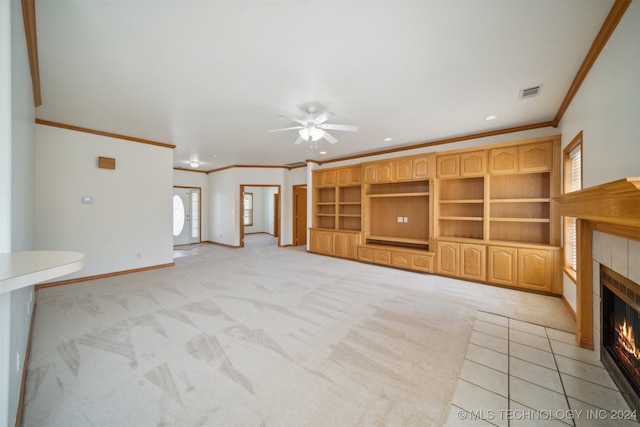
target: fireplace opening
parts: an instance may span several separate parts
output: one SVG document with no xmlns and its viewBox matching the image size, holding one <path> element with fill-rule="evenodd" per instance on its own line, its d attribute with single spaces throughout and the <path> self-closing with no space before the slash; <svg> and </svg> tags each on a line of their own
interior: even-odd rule
<svg viewBox="0 0 640 427">
<path fill-rule="evenodd" d="M 600 267 L 600 275 L 602 304 L 601 309 L 602 320 L 601 327 L 602 346 L 601 359 L 629 404 L 634 409 L 640 409 L 640 286 L 604 266 Z"/>
</svg>

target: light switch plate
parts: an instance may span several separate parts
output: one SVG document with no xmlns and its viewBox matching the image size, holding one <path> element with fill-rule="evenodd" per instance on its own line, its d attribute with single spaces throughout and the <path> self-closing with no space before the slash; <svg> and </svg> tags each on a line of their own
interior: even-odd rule
<svg viewBox="0 0 640 427">
<path fill-rule="evenodd" d="M 403 221 L 403 217 L 397 217 L 397 221 L 398 223 L 402 223 Z"/>
<path fill-rule="evenodd" d="M 91 204 L 93 203 L 93 199 L 92 196 L 82 196 L 81 202 L 83 203 L 81 204 Z"/>
</svg>

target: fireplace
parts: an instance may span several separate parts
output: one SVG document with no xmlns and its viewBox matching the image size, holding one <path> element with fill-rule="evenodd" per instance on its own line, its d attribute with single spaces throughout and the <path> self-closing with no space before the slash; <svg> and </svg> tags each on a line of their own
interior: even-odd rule
<svg viewBox="0 0 640 427">
<path fill-rule="evenodd" d="M 601 358 L 605 366 L 632 409 L 640 410 L 640 286 L 603 265 L 600 265 L 601 307 Z"/>
</svg>

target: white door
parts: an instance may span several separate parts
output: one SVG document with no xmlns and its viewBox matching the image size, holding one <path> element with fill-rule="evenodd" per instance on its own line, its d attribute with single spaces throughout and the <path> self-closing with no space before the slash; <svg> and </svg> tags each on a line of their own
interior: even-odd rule
<svg viewBox="0 0 640 427">
<path fill-rule="evenodd" d="M 190 190 L 182 188 L 174 188 L 173 205 L 173 227 L 174 245 L 184 245 L 190 243 L 190 239 L 191 223 L 190 219 L 191 215 Z"/>
</svg>

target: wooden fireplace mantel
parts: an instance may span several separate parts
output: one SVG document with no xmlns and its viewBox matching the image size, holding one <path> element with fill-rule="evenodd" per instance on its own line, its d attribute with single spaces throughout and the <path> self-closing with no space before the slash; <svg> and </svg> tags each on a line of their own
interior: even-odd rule
<svg viewBox="0 0 640 427">
<path fill-rule="evenodd" d="M 586 220 L 635 227 L 640 229 L 640 177 L 632 177 L 596 186 L 590 188 L 561 195 L 555 199 L 559 203 L 558 208 L 560 216 L 568 216 L 580 218 Z"/>
<path fill-rule="evenodd" d="M 640 177 L 631 177 L 565 194 L 555 198 L 559 215 L 577 218 L 577 231 L 578 265 L 576 289 L 576 339 L 580 346 L 593 349 L 594 345 L 593 336 L 593 273 L 592 236 L 594 230 L 640 241 Z"/>
</svg>

